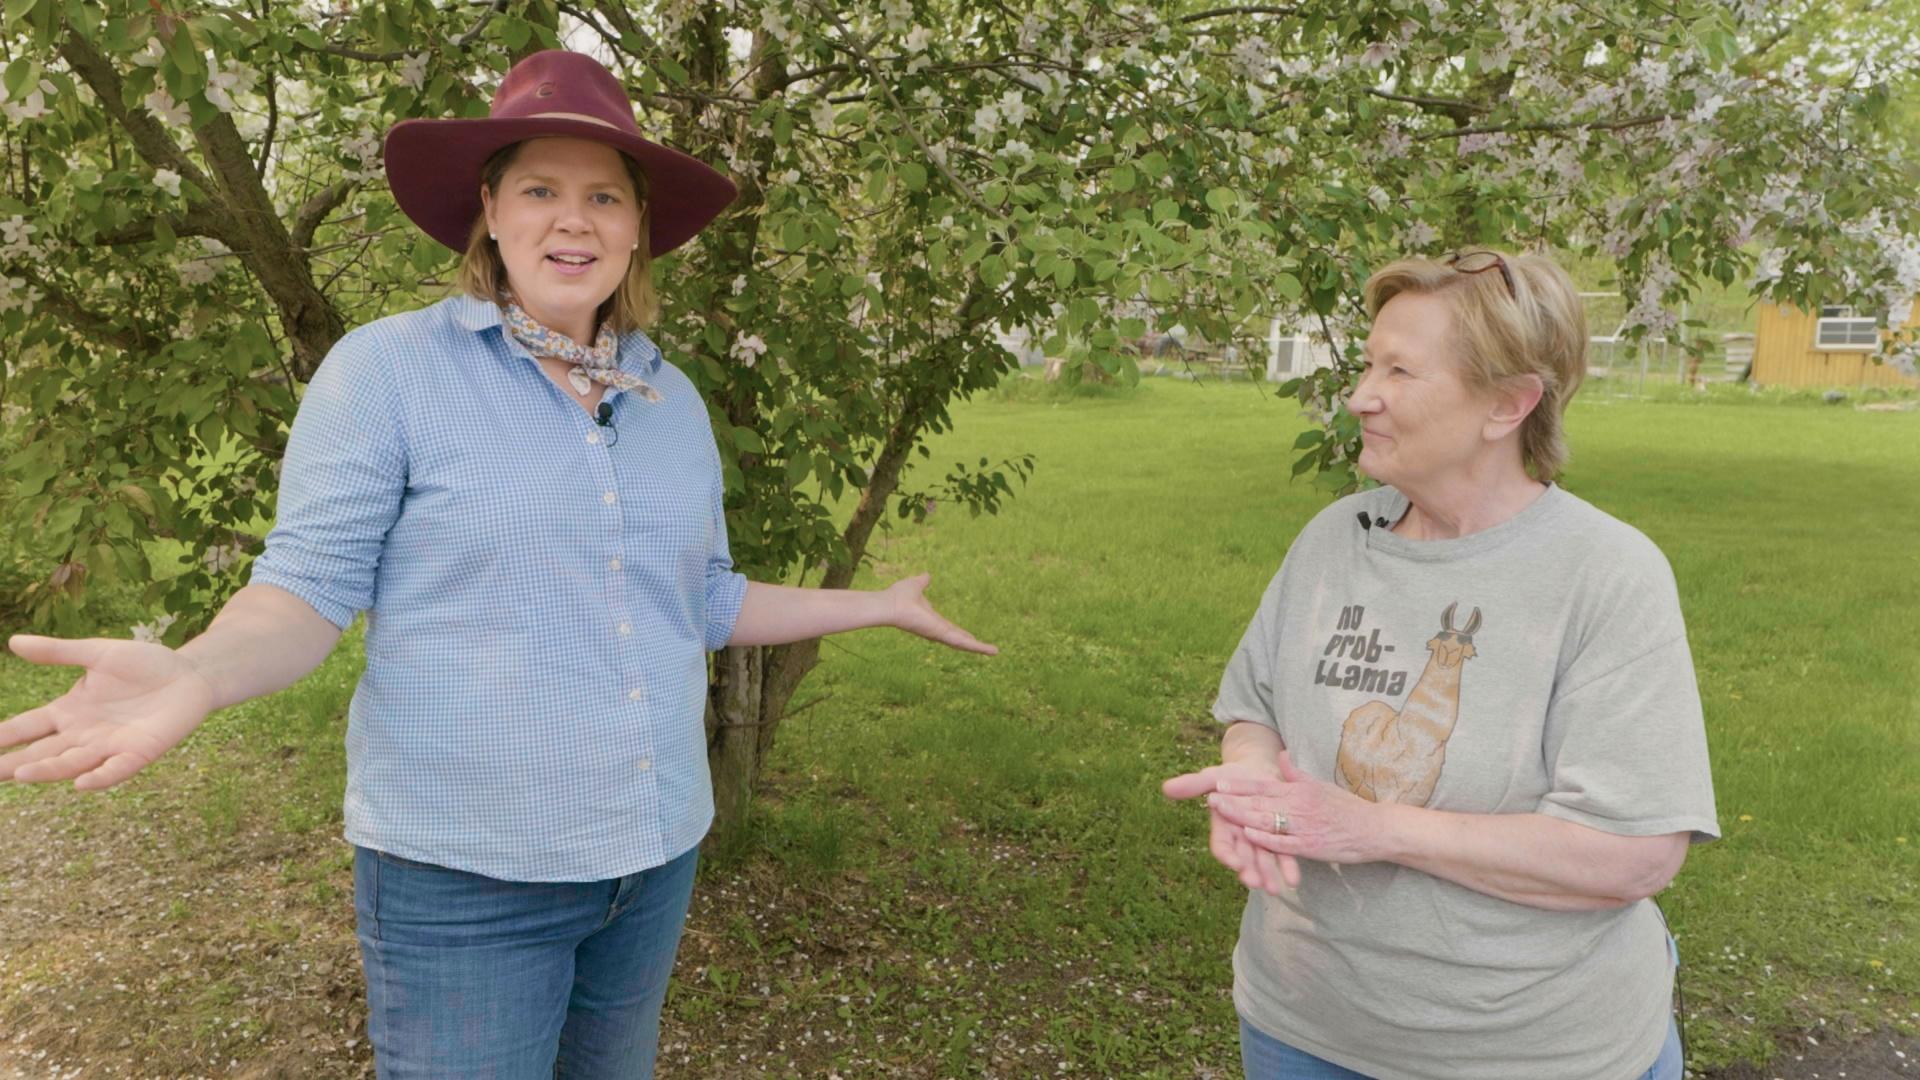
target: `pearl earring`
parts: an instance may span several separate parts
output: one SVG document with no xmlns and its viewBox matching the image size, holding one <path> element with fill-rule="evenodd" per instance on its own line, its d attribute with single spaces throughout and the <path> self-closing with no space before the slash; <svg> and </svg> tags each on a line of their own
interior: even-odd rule
<svg viewBox="0 0 1920 1080">
<path fill-rule="evenodd" d="M 489 240 L 497 240 L 497 234 L 490 231 L 489 234 Z"/>
<path fill-rule="evenodd" d="M 637 241 L 632 245 L 632 250 L 638 250 L 639 245 Z"/>
</svg>

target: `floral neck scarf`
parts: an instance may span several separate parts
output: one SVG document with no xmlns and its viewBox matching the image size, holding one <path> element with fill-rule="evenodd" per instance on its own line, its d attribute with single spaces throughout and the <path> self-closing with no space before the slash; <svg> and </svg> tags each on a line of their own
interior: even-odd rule
<svg viewBox="0 0 1920 1080">
<path fill-rule="evenodd" d="M 516 303 L 510 300 L 502 305 L 503 323 L 508 332 L 536 357 L 551 357 L 573 365 L 566 376 L 577 394 L 587 395 L 594 381 L 619 390 L 633 391 L 649 402 L 661 401 L 660 393 L 640 377 L 624 371 L 617 366 L 617 338 L 606 325 L 601 326 L 591 348 L 584 347 L 572 339 L 537 322 Z"/>
</svg>

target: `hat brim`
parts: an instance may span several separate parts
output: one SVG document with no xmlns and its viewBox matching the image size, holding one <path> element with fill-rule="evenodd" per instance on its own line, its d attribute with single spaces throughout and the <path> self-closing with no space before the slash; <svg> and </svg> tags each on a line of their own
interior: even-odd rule
<svg viewBox="0 0 1920 1080">
<path fill-rule="evenodd" d="M 392 193 L 400 209 L 433 239 L 457 252 L 465 252 L 473 225 L 481 213 L 480 170 L 490 156 L 509 144 L 540 137 L 576 137 L 609 145 L 636 161 L 649 182 L 650 252 L 655 258 L 680 246 L 721 213 L 738 194 L 733 181 L 696 158 L 632 134 L 593 122 L 549 117 L 418 120 L 403 121 L 388 131 L 384 159 Z"/>
</svg>

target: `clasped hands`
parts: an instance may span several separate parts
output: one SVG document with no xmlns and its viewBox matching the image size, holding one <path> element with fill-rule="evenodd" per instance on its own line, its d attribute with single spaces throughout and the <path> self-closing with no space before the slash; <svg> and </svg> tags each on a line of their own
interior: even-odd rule
<svg viewBox="0 0 1920 1080">
<path fill-rule="evenodd" d="M 1295 768 L 1287 751 L 1281 750 L 1271 767 L 1247 763 L 1221 764 L 1164 781 L 1162 792 L 1171 799 L 1205 798 L 1209 811 L 1211 852 L 1218 861 L 1237 874 L 1243 885 L 1277 895 L 1284 888 L 1297 888 L 1300 881 L 1299 859 L 1338 863 L 1371 862 L 1382 858 L 1382 807 L 1336 785 L 1310 777 Z M 1275 829 L 1284 820 L 1285 831 Z"/>
</svg>

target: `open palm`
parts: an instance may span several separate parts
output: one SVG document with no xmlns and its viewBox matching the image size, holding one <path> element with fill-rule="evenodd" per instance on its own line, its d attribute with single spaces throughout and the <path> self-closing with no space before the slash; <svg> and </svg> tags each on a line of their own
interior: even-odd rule
<svg viewBox="0 0 1920 1080">
<path fill-rule="evenodd" d="M 21 747 L 0 756 L 0 780 L 42 782 L 75 779 L 75 787 L 86 791 L 107 788 L 124 780 L 188 736 L 214 707 L 214 689 L 190 662 L 160 644 L 108 639 L 62 639 L 18 634 L 8 643 L 15 653 L 36 664 L 84 666 L 85 674 L 60 698 L 0 723 L 0 748 Z"/>
<path fill-rule="evenodd" d="M 959 650 L 997 656 L 998 648 L 980 641 L 970 633 L 939 614 L 924 595 L 931 575 L 924 573 L 894 583 L 885 590 L 892 607 L 891 626 Z"/>
</svg>

